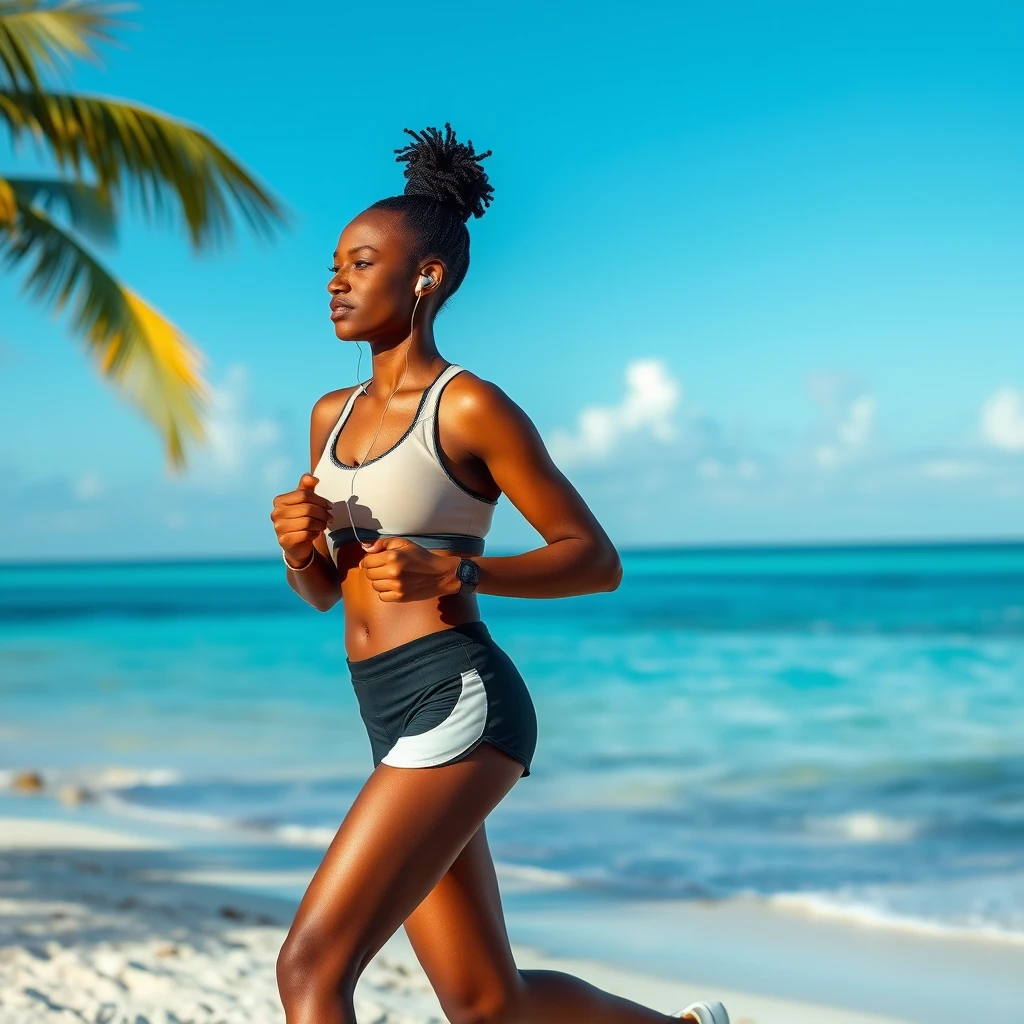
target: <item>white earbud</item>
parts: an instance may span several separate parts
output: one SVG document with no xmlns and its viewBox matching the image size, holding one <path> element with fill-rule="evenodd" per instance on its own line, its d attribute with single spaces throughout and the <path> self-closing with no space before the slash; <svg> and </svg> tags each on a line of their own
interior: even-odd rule
<svg viewBox="0 0 1024 1024">
<path fill-rule="evenodd" d="M 434 284 L 434 279 L 426 275 L 420 275 L 416 286 L 413 293 L 418 296 L 422 295 L 423 291 Z"/>
</svg>

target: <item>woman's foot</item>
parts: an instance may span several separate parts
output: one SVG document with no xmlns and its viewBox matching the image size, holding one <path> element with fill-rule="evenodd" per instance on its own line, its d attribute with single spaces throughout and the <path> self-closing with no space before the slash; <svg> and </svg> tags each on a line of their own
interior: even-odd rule
<svg viewBox="0 0 1024 1024">
<path fill-rule="evenodd" d="M 722 1003 L 716 1001 L 710 1002 L 700 1001 L 690 1005 L 672 1016 L 687 1020 L 693 1021 L 699 1024 L 731 1024 L 728 1014 Z"/>
</svg>

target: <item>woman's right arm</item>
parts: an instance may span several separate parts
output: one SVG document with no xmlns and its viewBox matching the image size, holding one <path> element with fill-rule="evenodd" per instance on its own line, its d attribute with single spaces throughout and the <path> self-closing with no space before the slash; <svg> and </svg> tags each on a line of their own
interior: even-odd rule
<svg viewBox="0 0 1024 1024">
<path fill-rule="evenodd" d="M 289 565 L 286 572 L 289 585 L 307 603 L 321 611 L 327 611 L 341 599 L 340 578 L 324 539 L 324 531 L 330 519 L 331 503 L 316 493 L 317 478 L 308 473 L 302 476 L 296 489 L 275 497 L 271 517 L 279 544 Z M 316 403 L 312 412 L 310 433 L 311 467 L 315 467 L 338 412 L 340 395 L 336 392 L 325 396 Z M 305 566 L 312 556 L 313 561 L 307 568 L 296 570 L 290 566 Z"/>
</svg>

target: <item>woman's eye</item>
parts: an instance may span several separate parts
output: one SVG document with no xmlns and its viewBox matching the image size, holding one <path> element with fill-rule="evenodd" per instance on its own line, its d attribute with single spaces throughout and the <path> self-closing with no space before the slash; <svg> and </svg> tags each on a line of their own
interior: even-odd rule
<svg viewBox="0 0 1024 1024">
<path fill-rule="evenodd" d="M 354 266 L 361 268 L 367 267 L 372 265 L 371 261 L 359 260 L 354 262 Z M 340 270 L 340 267 L 336 265 L 330 265 L 326 268 L 333 274 L 337 274 Z"/>
</svg>

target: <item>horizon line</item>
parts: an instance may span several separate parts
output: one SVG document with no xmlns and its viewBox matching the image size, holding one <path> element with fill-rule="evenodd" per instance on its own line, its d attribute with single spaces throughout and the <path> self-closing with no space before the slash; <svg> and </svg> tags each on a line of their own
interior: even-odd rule
<svg viewBox="0 0 1024 1024">
<path fill-rule="evenodd" d="M 999 538 L 963 538 L 844 540 L 820 541 L 814 540 L 713 542 L 680 544 L 676 543 L 617 546 L 616 550 L 623 556 L 635 555 L 674 554 L 711 555 L 798 552 L 856 552 L 904 550 L 1008 549 L 1024 546 L 1024 535 Z M 277 554 L 242 553 L 211 556 L 200 554 L 137 556 L 97 558 L 61 558 L 25 560 L 0 560 L 0 570 L 26 568 L 96 568 L 100 567 L 259 564 L 276 561 Z M 522 553 L 519 549 L 503 549 L 489 554 L 499 557 Z"/>
</svg>

